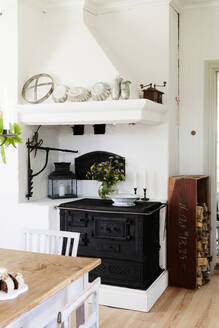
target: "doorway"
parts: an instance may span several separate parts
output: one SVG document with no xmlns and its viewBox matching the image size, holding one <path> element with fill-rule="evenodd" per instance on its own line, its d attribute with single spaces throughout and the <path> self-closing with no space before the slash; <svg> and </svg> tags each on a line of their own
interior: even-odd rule
<svg viewBox="0 0 219 328">
<path fill-rule="evenodd" d="M 216 216 L 216 269 L 219 269 L 219 72 L 217 72 L 217 157 L 216 166 L 217 164 L 216 170 L 217 168 L 216 177 L 216 186 L 217 190 L 216 191 L 216 207 L 217 211 Z"/>
<path fill-rule="evenodd" d="M 217 248 L 219 245 L 219 235 L 216 237 L 217 228 L 217 189 L 219 193 L 219 189 L 219 185 L 217 182 L 217 176 L 219 181 L 219 170 L 217 175 L 218 160 L 217 154 L 219 154 L 219 131 L 217 118 L 219 114 L 219 60 L 209 60 L 205 62 L 205 84 L 204 89 L 205 93 L 204 110 L 204 167 L 204 173 L 210 176 L 209 204 L 211 216 L 211 246 L 210 244 L 212 258 L 211 265 L 211 272 L 213 273 L 215 269 L 216 265 L 217 253 Z M 218 195 L 219 200 L 219 194 Z"/>
</svg>

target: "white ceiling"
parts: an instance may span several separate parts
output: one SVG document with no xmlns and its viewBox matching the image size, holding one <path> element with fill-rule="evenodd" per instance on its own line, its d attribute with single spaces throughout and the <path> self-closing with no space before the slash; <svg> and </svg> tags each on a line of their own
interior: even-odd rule
<svg viewBox="0 0 219 328">
<path fill-rule="evenodd" d="M 191 6 L 198 5 L 196 6 L 203 5 L 208 5 L 219 4 L 219 0 L 178 0 L 179 3 L 184 6 Z"/>
<path fill-rule="evenodd" d="M 140 4 L 162 2 L 171 2 L 182 7 L 198 6 L 219 5 L 219 0 L 38 0 L 42 5 L 53 6 L 61 6 L 69 4 L 70 5 L 74 5 L 81 4 L 88 8 L 108 8 L 106 9 L 113 8 L 120 8 L 122 9 L 123 7 L 139 5 Z"/>
</svg>

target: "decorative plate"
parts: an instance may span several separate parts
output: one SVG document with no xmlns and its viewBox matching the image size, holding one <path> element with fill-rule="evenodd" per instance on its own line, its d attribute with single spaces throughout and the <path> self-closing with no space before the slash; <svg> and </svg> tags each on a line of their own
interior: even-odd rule
<svg viewBox="0 0 219 328">
<path fill-rule="evenodd" d="M 0 291 L 0 301 L 10 300 L 14 299 L 20 295 L 21 294 L 27 291 L 28 289 L 28 285 L 25 284 L 24 286 L 19 289 L 13 290 L 12 292 L 8 293 L 6 293 L 2 291 Z"/>
<path fill-rule="evenodd" d="M 67 86 L 63 85 L 60 85 L 56 86 L 53 92 L 52 97 L 55 103 L 63 103 L 67 100 L 68 96 L 68 94 L 69 88 Z"/>
<path fill-rule="evenodd" d="M 86 101 L 90 98 L 91 94 L 89 90 L 85 88 L 81 87 L 74 87 L 69 90 L 69 101 L 74 102 L 81 102 Z"/>
<path fill-rule="evenodd" d="M 53 79 L 50 75 L 43 73 L 41 74 L 35 75 L 28 80 L 26 82 L 23 87 L 22 91 L 22 95 L 24 99 L 28 102 L 32 104 L 37 104 L 41 103 L 47 99 L 52 93 L 54 89 L 54 83 Z"/>
<path fill-rule="evenodd" d="M 136 204 L 133 202 L 139 198 L 139 196 L 137 195 L 128 194 L 124 194 L 120 193 L 122 194 L 111 194 L 110 196 L 113 202 L 112 206 L 125 207 L 132 207 L 136 205 Z"/>
<path fill-rule="evenodd" d="M 106 83 L 102 82 L 98 82 L 92 87 L 91 92 L 93 100 L 98 101 L 102 101 L 107 99 L 111 93 L 111 87 Z"/>
</svg>

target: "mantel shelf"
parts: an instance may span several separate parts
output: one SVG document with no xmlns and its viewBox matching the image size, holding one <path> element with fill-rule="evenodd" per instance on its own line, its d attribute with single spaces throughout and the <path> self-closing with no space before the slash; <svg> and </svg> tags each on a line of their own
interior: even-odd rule
<svg viewBox="0 0 219 328">
<path fill-rule="evenodd" d="M 166 110 L 166 106 L 161 104 L 156 103 L 146 99 L 131 99 L 127 100 L 121 100 L 115 101 L 111 100 L 98 102 L 99 101 L 77 102 L 68 102 L 60 104 L 54 103 L 30 105 L 18 105 L 17 108 L 20 122 L 27 125 L 77 125 L 82 124 L 86 125 L 93 124 L 118 124 L 139 123 L 151 125 L 157 125 L 163 123 L 164 121 Z"/>
</svg>

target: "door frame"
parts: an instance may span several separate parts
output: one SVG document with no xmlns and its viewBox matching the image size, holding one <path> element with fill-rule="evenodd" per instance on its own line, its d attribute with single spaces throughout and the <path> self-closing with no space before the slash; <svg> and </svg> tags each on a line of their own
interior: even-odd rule
<svg viewBox="0 0 219 328">
<path fill-rule="evenodd" d="M 206 173 L 210 176 L 209 195 L 211 216 L 211 252 L 212 258 L 211 267 L 211 271 L 213 274 L 215 268 L 216 262 L 216 204 L 217 182 L 217 115 L 218 100 L 217 97 L 217 75 L 219 72 L 219 60 L 209 60 L 205 62 L 205 81 L 204 104 L 204 169 Z"/>
</svg>

